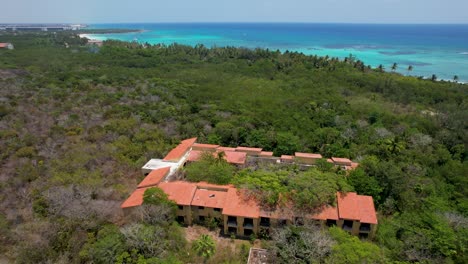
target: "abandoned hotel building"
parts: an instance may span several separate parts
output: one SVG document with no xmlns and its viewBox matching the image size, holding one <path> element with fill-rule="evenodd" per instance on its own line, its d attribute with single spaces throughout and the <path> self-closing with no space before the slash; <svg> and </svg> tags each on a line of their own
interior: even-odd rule
<svg viewBox="0 0 468 264">
<path fill-rule="evenodd" d="M 184 140 L 176 147 L 170 151 L 164 159 L 151 159 L 142 169 L 144 174 L 147 175 L 137 188 L 121 206 L 125 214 L 129 213 L 143 203 L 143 195 L 146 189 L 157 186 L 167 194 L 169 199 L 178 204 L 177 217 L 179 222 L 190 225 L 194 222 L 203 222 L 209 218 L 218 218 L 225 234 L 235 234 L 239 236 L 248 236 L 264 232 L 268 233 L 270 228 L 289 224 L 301 224 L 306 219 L 316 221 L 324 226 L 335 225 L 355 235 L 366 237 L 373 237 L 376 231 L 377 221 L 373 198 L 369 196 L 359 195 L 353 192 L 343 193 L 337 193 L 336 206 L 325 206 L 312 213 L 297 215 L 287 208 L 266 209 L 253 199 L 247 199 L 244 190 L 238 189 L 231 185 L 216 185 L 202 182 L 194 183 L 175 179 L 176 172 L 188 162 L 193 162 L 199 159 L 203 152 L 224 152 L 224 157 L 227 162 L 241 167 L 250 161 L 263 161 L 275 163 L 297 164 L 303 166 L 313 166 L 317 160 L 322 158 L 321 154 L 297 153 L 293 156 L 284 155 L 280 157 L 274 157 L 272 152 L 266 152 L 259 148 L 239 147 L 235 148 L 221 147 L 217 145 L 196 143 L 196 138 Z M 354 169 L 358 164 L 344 158 L 332 158 L 327 161 L 346 170 Z"/>
</svg>

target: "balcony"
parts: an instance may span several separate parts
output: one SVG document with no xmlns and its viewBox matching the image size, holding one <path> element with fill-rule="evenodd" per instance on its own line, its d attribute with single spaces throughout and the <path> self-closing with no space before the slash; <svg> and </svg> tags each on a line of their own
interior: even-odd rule
<svg viewBox="0 0 468 264">
<path fill-rule="evenodd" d="M 228 219 L 227 223 L 228 227 L 237 227 L 237 218 L 235 217 L 229 216 Z"/>
<path fill-rule="evenodd" d="M 244 221 L 243 225 L 244 229 L 253 229 L 254 225 L 253 223 L 253 219 L 249 218 L 245 218 Z"/>
</svg>

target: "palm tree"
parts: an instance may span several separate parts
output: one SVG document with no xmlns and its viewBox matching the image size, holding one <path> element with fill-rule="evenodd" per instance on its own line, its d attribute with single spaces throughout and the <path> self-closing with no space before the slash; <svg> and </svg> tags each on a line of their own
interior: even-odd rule
<svg viewBox="0 0 468 264">
<path fill-rule="evenodd" d="M 384 67 L 381 63 L 378 67 L 378 69 L 381 73 L 382 72 L 384 71 Z"/>
<path fill-rule="evenodd" d="M 408 73 L 408 76 L 413 69 L 413 66 L 411 65 L 409 65 L 407 69 Z"/>
<path fill-rule="evenodd" d="M 457 83 L 459 79 L 458 75 L 454 75 L 453 78 L 454 82 L 456 82 Z"/>
<path fill-rule="evenodd" d="M 387 151 L 388 151 L 392 154 L 396 154 L 400 152 L 400 151 L 404 149 L 404 143 L 400 141 L 399 140 L 396 136 L 395 138 L 387 139 L 383 142 L 385 145 Z"/>
<path fill-rule="evenodd" d="M 431 79 L 432 81 L 436 81 L 437 80 L 437 76 L 434 74 L 432 74 Z"/>
<path fill-rule="evenodd" d="M 194 241 L 192 246 L 193 250 L 198 254 L 196 255 L 203 257 L 204 259 L 204 263 L 215 254 L 216 248 L 214 240 L 209 236 L 205 234 L 202 234 L 198 239 Z"/>
<path fill-rule="evenodd" d="M 392 71 L 395 72 L 397 68 L 397 63 L 393 63 L 392 67 L 391 68 Z"/>
</svg>

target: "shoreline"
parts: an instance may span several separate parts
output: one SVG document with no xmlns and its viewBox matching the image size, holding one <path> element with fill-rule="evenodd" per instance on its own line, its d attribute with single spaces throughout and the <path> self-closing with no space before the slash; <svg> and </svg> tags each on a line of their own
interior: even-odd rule
<svg viewBox="0 0 468 264">
<path fill-rule="evenodd" d="M 107 33 L 97 33 L 93 34 L 87 33 L 79 34 L 80 38 L 86 37 L 91 40 L 99 41 L 103 41 L 112 39 L 105 35 L 111 34 L 115 34 L 119 35 L 134 32 L 149 32 L 152 30 L 135 30 L 130 32 L 114 33 L 109 32 Z M 288 51 L 296 52 L 300 53 L 306 56 L 332 57 L 336 57 L 342 60 L 347 56 L 342 57 L 334 55 L 328 55 L 313 53 L 313 51 L 318 50 L 324 50 L 322 49 L 312 48 L 304 48 L 309 52 L 305 52 L 300 50 L 291 49 Z M 468 80 L 458 80 L 456 83 L 453 79 L 447 78 L 439 78 L 435 81 L 440 82 L 446 82 L 465 85 L 468 84 Z M 408 75 L 403 72 L 399 72 L 395 72 L 406 77 L 420 78 L 424 80 L 431 80 L 431 76 L 417 75 Z M 265 47 L 244 47 L 252 50 L 257 49 L 268 50 L 272 51 L 277 49 Z M 204 43 L 193 44 L 189 44 L 179 43 L 175 41 L 171 43 L 176 44 L 185 45 L 193 47 Z M 208 48 L 219 47 L 217 48 L 228 47 L 226 46 L 218 46 L 215 45 L 211 46 L 205 46 Z M 114 38 L 118 40 L 125 42 L 131 42 L 131 41 L 118 38 Z M 278 49 L 283 53 L 289 49 L 285 48 Z M 376 69 L 378 66 L 364 63 L 367 65 L 371 65 L 372 69 Z M 153 45 L 162 44 L 168 44 L 163 42 L 149 44 Z M 138 43 L 142 44 L 145 42 L 138 39 Z M 97 36 L 89 37 L 92 35 L 103 35 L 101 36 Z M 393 73 L 390 71 L 384 71 L 387 73 Z M 240 48 L 243 46 L 234 46 Z"/>
</svg>

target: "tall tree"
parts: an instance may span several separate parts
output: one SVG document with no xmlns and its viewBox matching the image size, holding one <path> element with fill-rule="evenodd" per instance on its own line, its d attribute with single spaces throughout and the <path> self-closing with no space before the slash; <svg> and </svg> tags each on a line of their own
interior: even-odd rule
<svg viewBox="0 0 468 264">
<path fill-rule="evenodd" d="M 437 76 L 434 74 L 432 74 L 431 79 L 432 81 L 436 81 L 437 80 Z"/>
<path fill-rule="evenodd" d="M 392 64 L 394 65 L 391 66 L 391 69 L 394 73 L 396 71 L 397 67 L 397 63 L 396 62 Z"/>
<path fill-rule="evenodd" d="M 459 79 L 458 75 L 454 75 L 453 78 L 454 82 L 456 82 L 457 83 Z"/>
</svg>

